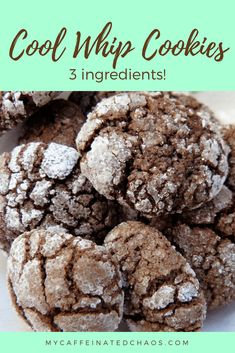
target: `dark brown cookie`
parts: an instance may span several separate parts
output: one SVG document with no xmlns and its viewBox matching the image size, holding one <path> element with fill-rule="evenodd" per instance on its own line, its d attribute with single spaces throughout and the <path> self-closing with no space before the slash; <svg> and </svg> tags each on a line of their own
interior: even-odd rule
<svg viewBox="0 0 235 353">
<path fill-rule="evenodd" d="M 172 240 L 173 242 L 192 267 L 196 274 L 201 286 L 204 291 L 208 306 L 211 309 L 221 306 L 230 302 L 235 299 L 235 244 L 228 239 L 223 239 L 216 234 L 211 228 L 205 227 L 190 227 L 185 224 L 178 224 L 172 228 Z"/>
<path fill-rule="evenodd" d="M 13 303 L 21 317 L 36 331 L 114 331 L 118 326 L 121 320 L 123 311 L 123 294 L 120 273 L 117 266 L 106 249 L 90 241 L 64 233 L 50 232 L 43 230 L 33 230 L 18 237 L 13 243 L 8 261 L 8 283 Z"/>
<path fill-rule="evenodd" d="M 227 238 L 231 240 L 235 243 L 235 205 L 233 205 L 233 207 L 227 212 L 223 212 L 218 216 L 214 225 L 214 227 L 216 230 L 223 238 Z"/>
<path fill-rule="evenodd" d="M 184 258 L 174 248 L 166 238 L 157 230 L 138 222 L 130 221 L 119 225 L 110 232 L 105 239 L 105 245 L 114 257 L 119 265 L 123 277 L 125 294 L 124 305 L 124 317 L 128 324 L 130 329 L 134 331 L 195 331 L 199 330 L 205 317 L 206 309 L 206 305 L 202 292 L 199 287 L 199 283 L 194 272 Z"/>
<path fill-rule="evenodd" d="M 76 141 L 81 160 L 80 164 L 82 173 L 89 179 L 97 191 L 109 199 L 116 199 L 120 204 L 127 205 L 147 216 L 156 216 L 166 213 L 179 213 L 187 209 L 191 210 L 199 207 L 215 197 L 220 191 L 227 176 L 228 170 L 227 156 L 229 149 L 222 139 L 213 115 L 208 109 L 192 97 L 166 92 L 156 93 L 127 93 L 113 96 L 102 100 L 91 113 L 79 133 Z"/>
<path fill-rule="evenodd" d="M 110 229 L 117 224 L 117 217 L 115 204 L 107 200 L 96 192 L 86 177 L 81 174 L 77 161 L 78 157 L 77 151 L 73 148 L 54 143 L 48 145 L 43 143 L 38 142 L 18 146 L 10 153 L 3 154 L 0 158 L 0 245 L 4 250 L 8 251 L 13 240 L 22 233 L 39 227 L 49 229 L 61 229 L 72 234 L 95 239 L 99 243 Z"/>
<path fill-rule="evenodd" d="M 51 102 L 39 109 L 37 113 L 33 114 L 25 123 L 23 127 L 24 133 L 19 142 L 22 144 L 32 142 L 42 142 L 47 143 L 54 142 L 72 147 L 75 147 L 75 140 L 78 132 L 83 124 L 85 120 L 84 116 L 77 105 L 71 102 L 62 99 L 58 99 Z"/>
<path fill-rule="evenodd" d="M 226 185 L 232 190 L 232 205 L 230 201 L 230 207 L 227 207 L 220 212 L 217 217 L 215 221 L 213 226 L 216 231 L 221 237 L 229 239 L 235 243 L 235 125 L 229 125 L 223 128 L 223 135 L 225 140 L 228 144 L 231 150 L 228 158 L 229 164 L 229 172 L 228 177 L 226 181 Z M 230 200 L 231 196 L 227 195 L 227 201 Z"/>
<path fill-rule="evenodd" d="M 44 105 L 60 93 L 61 92 L 45 91 L 0 91 L 0 135 L 6 131 L 14 127 L 36 111 L 40 107 Z"/>
<path fill-rule="evenodd" d="M 228 162 L 229 160 L 229 171 L 228 178 L 226 182 L 227 185 L 234 191 L 235 191 L 235 125 L 229 125 L 225 127 L 224 127 L 222 131 L 223 132 L 223 136 L 225 140 L 229 146 L 231 151 L 230 152 Z"/>
</svg>

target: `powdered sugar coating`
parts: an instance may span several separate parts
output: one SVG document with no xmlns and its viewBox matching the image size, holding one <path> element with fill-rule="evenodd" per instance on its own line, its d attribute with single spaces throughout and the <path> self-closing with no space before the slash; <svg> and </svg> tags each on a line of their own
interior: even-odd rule
<svg viewBox="0 0 235 353">
<path fill-rule="evenodd" d="M 74 149 L 69 147 L 54 143 L 50 143 L 44 154 L 44 156 L 41 164 L 41 168 L 42 172 L 50 178 L 63 180 L 69 175 L 74 168 L 78 160 L 78 155 Z"/>
<path fill-rule="evenodd" d="M 130 207 L 148 216 L 197 208 L 217 195 L 221 189 L 228 173 L 227 155 L 230 149 L 225 144 L 215 124 L 213 114 L 205 107 L 190 96 L 178 95 L 171 93 L 126 93 L 103 99 L 89 115 L 87 120 L 78 134 L 76 142 L 81 159 L 80 165 L 82 173 L 87 177 L 98 191 L 109 199 L 116 199 L 122 204 Z M 102 154 L 98 153 L 102 148 Z"/>
<path fill-rule="evenodd" d="M 121 278 L 118 268 L 108 252 L 102 247 L 80 237 L 76 238 L 69 234 L 47 232 L 43 230 L 34 230 L 20 236 L 13 242 L 8 262 L 8 283 L 14 305 L 20 314 L 35 331 L 114 331 L 121 321 L 123 309 L 123 293 L 121 287 Z"/>
<path fill-rule="evenodd" d="M 91 147 L 91 151 L 87 153 L 87 163 L 85 167 L 84 165 L 83 172 L 86 175 L 90 175 L 90 180 L 95 188 L 103 195 L 107 195 L 109 192 L 109 188 L 110 184 L 118 185 L 122 182 L 123 178 L 123 174 L 122 172 L 127 162 L 131 156 L 130 147 L 131 147 L 130 143 L 126 142 L 122 136 L 118 136 L 115 132 L 110 134 L 110 136 L 97 136 L 94 141 Z"/>
<path fill-rule="evenodd" d="M 144 307 L 148 307 L 153 310 L 154 309 L 163 309 L 169 305 L 170 304 L 174 302 L 175 288 L 172 286 L 167 285 L 163 285 L 149 298 L 145 298 L 143 302 Z"/>
<path fill-rule="evenodd" d="M 53 143 L 48 145 L 38 142 L 19 146 L 15 148 L 12 152 L 3 154 L 0 159 L 0 179 L 2 183 L 0 187 L 0 245 L 4 250 L 8 251 L 13 240 L 23 232 L 31 230 L 37 227 L 49 229 L 61 229 L 70 233 L 84 237 L 92 237 L 99 242 L 113 226 L 117 224 L 116 207 L 112 202 L 108 201 L 96 192 L 89 181 L 81 173 L 77 161 L 78 158 L 77 151 L 73 148 Z"/>
<path fill-rule="evenodd" d="M 124 318 L 129 324 L 130 330 L 133 326 L 137 330 L 141 330 L 141 326 L 148 327 L 148 331 L 194 331 L 200 328 L 205 317 L 206 306 L 204 298 L 199 288 L 199 283 L 194 272 L 184 258 L 174 249 L 166 238 L 157 230 L 142 223 L 133 221 L 122 223 L 114 228 L 105 239 L 105 246 L 113 255 L 120 267 L 124 282 L 125 295 Z M 185 309 L 184 315 L 180 314 L 182 309 Z M 196 311 L 198 315 L 193 315 Z"/>
<path fill-rule="evenodd" d="M 28 116 L 32 114 L 37 108 L 47 103 L 52 99 L 57 96 L 60 92 L 46 91 L 0 91 L 0 135 L 7 130 L 12 128 L 22 121 Z"/>
</svg>

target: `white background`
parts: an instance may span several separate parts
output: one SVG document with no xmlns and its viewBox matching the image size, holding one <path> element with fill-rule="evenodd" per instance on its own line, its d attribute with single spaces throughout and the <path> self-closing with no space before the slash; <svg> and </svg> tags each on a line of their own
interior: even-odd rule
<svg viewBox="0 0 235 353">
<path fill-rule="evenodd" d="M 6 285 L 6 256 L 0 252 L 0 332 L 13 331 L 30 331 L 30 329 L 16 314 L 11 304 Z M 235 91 L 233 92 L 199 92 L 195 94 L 200 100 L 207 104 L 210 108 L 216 112 L 218 117 L 225 123 L 235 123 Z M 235 332 L 235 302 L 221 309 L 219 309 L 208 313 L 204 326 L 203 331 L 228 331 Z M 19 128 L 13 131 L 0 138 L 0 153 L 11 150 L 17 143 L 17 137 L 20 130 Z"/>
</svg>

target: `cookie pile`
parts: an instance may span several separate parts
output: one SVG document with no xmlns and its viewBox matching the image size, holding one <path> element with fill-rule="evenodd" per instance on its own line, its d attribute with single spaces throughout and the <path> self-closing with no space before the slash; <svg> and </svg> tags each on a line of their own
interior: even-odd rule
<svg viewBox="0 0 235 353">
<path fill-rule="evenodd" d="M 0 156 L 0 246 L 8 255 L 8 285 L 13 304 L 20 315 L 35 331 L 115 331 L 123 320 L 131 331 L 198 331 L 202 326 L 208 310 L 230 303 L 235 297 L 235 126 L 222 126 L 210 110 L 191 96 L 169 92 L 73 92 L 68 100 L 59 99 L 48 102 L 47 98 L 39 109 L 25 110 L 23 115 L 14 103 L 14 116 L 0 107 L 1 132 L 15 125 L 20 117 L 27 116 L 18 147 Z M 33 95 L 51 97 L 53 92 L 3 92 L 1 96 L 19 100 L 37 108 Z"/>
</svg>

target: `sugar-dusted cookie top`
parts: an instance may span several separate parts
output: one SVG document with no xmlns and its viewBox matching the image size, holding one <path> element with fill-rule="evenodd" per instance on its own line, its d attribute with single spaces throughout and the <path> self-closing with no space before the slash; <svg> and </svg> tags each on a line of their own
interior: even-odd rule
<svg viewBox="0 0 235 353">
<path fill-rule="evenodd" d="M 205 317 L 206 309 L 205 301 L 197 279 L 195 273 L 185 259 L 170 243 L 159 231 L 154 228 L 135 221 L 131 221 L 122 223 L 114 228 L 105 239 L 105 245 L 114 257 L 119 265 L 123 277 L 125 296 L 124 317 L 132 331 L 195 331 L 199 330 Z"/>
<path fill-rule="evenodd" d="M 212 199 L 221 189 L 228 173 L 228 166 L 227 157 L 229 149 L 222 139 L 213 114 L 193 97 L 166 92 L 150 93 L 141 93 L 135 92 L 116 95 L 102 100 L 88 116 L 87 120 L 78 134 L 76 142 L 81 160 L 80 164 L 82 173 L 90 180 L 96 190 L 109 199 L 117 199 L 122 205 L 127 205 L 145 215 L 153 216 L 165 213 L 179 213 L 186 209 L 194 209 Z"/>
<path fill-rule="evenodd" d="M 95 237 L 98 242 L 101 237 L 102 239 L 112 227 L 117 224 L 115 207 L 114 203 L 107 200 L 96 192 L 87 178 L 81 174 L 78 163 L 78 153 L 74 148 L 59 144 L 54 143 L 46 144 L 39 142 L 31 143 L 15 147 L 11 153 L 4 153 L 0 158 L 0 247 L 8 251 L 13 240 L 22 233 L 38 227 L 43 228 L 58 227 L 75 235 L 79 235 L 83 237 Z"/>
<path fill-rule="evenodd" d="M 30 326 L 36 331 L 114 331 L 121 321 L 123 309 L 123 294 L 120 273 L 117 266 L 106 249 L 90 241 L 64 233 L 59 233 L 55 231 L 35 230 L 24 233 L 15 240 L 12 246 L 8 261 L 8 283 L 13 303 L 19 313 Z"/>
</svg>

